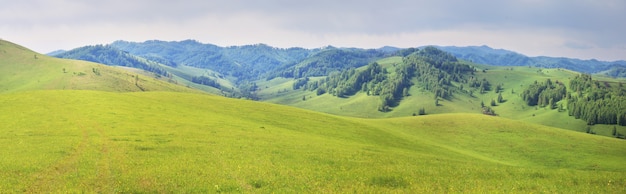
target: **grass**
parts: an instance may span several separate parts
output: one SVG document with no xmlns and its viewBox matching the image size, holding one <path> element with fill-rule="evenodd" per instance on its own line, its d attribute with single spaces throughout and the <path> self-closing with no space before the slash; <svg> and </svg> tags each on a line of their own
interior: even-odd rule
<svg viewBox="0 0 626 194">
<path fill-rule="evenodd" d="M 435 105 L 434 95 L 430 92 L 426 91 L 417 84 L 413 85 L 409 91 L 409 96 L 403 98 L 400 104 L 391 111 L 385 113 L 377 111 L 377 105 L 380 100 L 378 96 L 368 96 L 361 92 L 347 98 L 338 98 L 329 94 L 317 96 L 314 91 L 291 90 L 293 80 L 279 79 L 264 83 L 280 83 L 263 85 L 269 88 L 264 91 L 284 91 L 280 93 L 261 92 L 261 98 L 268 102 L 282 104 L 338 115 L 365 118 L 389 118 L 410 116 L 419 112 L 419 108 L 424 108 L 427 114 L 470 113 L 480 113 L 482 109 L 479 103 L 483 102 L 488 106 L 492 99 L 497 99 L 498 94 L 492 90 L 481 94 L 475 89 L 473 97 L 466 93 L 456 93 L 452 99 L 439 99 L 439 105 Z M 478 79 L 488 79 L 492 85 L 492 89 L 498 84 L 502 84 L 503 88 L 501 93 L 506 102 L 499 103 L 493 108 L 500 117 L 577 131 L 584 131 L 587 127 L 586 122 L 568 116 L 567 111 L 552 110 L 547 108 L 527 106 L 520 96 L 523 90 L 535 81 L 543 82 L 548 79 L 569 85 L 569 80 L 579 73 L 561 69 L 547 69 L 532 67 L 502 67 L 473 64 L 478 70 L 475 75 Z M 377 61 L 382 66 L 387 68 L 389 72 L 393 72 L 394 64 L 401 63 L 402 57 L 390 57 Z M 609 135 L 608 129 L 597 127 L 599 131 L 598 135 Z M 605 81 L 618 81 L 620 80 L 601 77 Z M 616 126 L 621 131 L 626 131 L 626 126 Z M 567 108 L 566 100 L 557 102 Z M 419 83 L 414 78 L 413 83 Z M 302 100 L 303 96 L 307 99 Z"/>
<path fill-rule="evenodd" d="M 594 136 L 506 119 L 473 114 L 452 114 L 384 119 L 364 119 L 336 116 L 277 105 L 205 95 L 166 92 L 118 93 L 91 91 L 52 91 L 15 92 L 0 95 L 0 104 L 12 104 L 0 107 L 0 136 L 1 156 L 11 156 L 0 158 L 0 192 L 287 192 L 475 192 L 599 192 L 622 193 L 626 187 L 625 142 L 617 139 Z"/>
<path fill-rule="evenodd" d="M 227 192 L 250 193 L 401 193 L 622 193 L 626 192 L 626 140 L 590 135 L 536 124 L 556 118 L 566 120 L 564 114 L 553 110 L 517 109 L 515 97 L 504 97 L 509 101 L 496 107 L 503 117 L 463 113 L 405 117 L 422 106 L 429 114 L 455 110 L 471 111 L 482 99 L 495 95 L 489 92 L 476 98 L 464 97 L 441 102 L 442 106 L 433 106 L 427 93 L 413 89 L 406 102 L 390 113 L 376 113 L 374 119 L 338 116 L 286 106 L 200 94 L 195 90 L 162 81 L 142 74 L 86 62 L 50 58 L 5 41 L 0 41 L 0 144 L 0 193 L 216 193 Z M 274 100 L 331 113 L 342 112 L 358 115 L 367 115 L 375 97 L 358 94 L 349 99 L 285 90 L 291 87 L 291 81 L 278 79 L 260 83 L 260 95 L 281 97 Z M 553 76 L 561 77 L 568 72 L 526 70 L 520 75 L 507 74 L 498 78 L 500 69 L 490 69 L 483 76 L 515 82 Z M 599 134 L 611 134 L 611 126 L 596 125 L 592 129 Z M 381 65 L 392 68 L 397 58 L 381 60 Z M 100 76 L 91 71 L 98 67 Z M 505 88 L 518 86 L 505 83 Z M 620 133 L 625 134 L 624 128 L 617 128 Z"/>
<path fill-rule="evenodd" d="M 92 90 L 122 92 L 145 91 L 159 91 L 200 92 L 197 90 L 191 89 L 184 86 L 170 83 L 159 80 L 157 78 L 139 73 L 132 73 L 121 68 L 108 66 L 84 61 L 54 58 L 45 55 L 39 54 L 20 46 L 6 41 L 0 40 L 0 93 L 8 93 L 33 90 Z M 94 70 L 99 70 L 96 74 Z"/>
</svg>

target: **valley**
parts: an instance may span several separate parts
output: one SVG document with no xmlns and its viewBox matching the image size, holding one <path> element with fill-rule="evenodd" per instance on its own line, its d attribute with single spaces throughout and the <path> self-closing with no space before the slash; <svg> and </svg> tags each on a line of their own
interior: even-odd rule
<svg viewBox="0 0 626 194">
<path fill-rule="evenodd" d="M 224 51 L 217 47 L 188 41 L 181 44 L 197 49 L 195 56 L 206 61 L 195 64 L 183 56 L 185 46 L 157 41 L 145 42 L 150 46 L 119 41 L 109 46 L 94 47 L 80 55 L 111 62 L 111 56 L 101 53 L 116 53 L 117 59 L 125 58 L 128 65 L 105 64 L 46 56 L 0 39 L 0 143 L 2 147 L 0 162 L 0 191 L 4 193 L 26 192 L 35 193 L 83 192 L 92 193 L 219 193 L 223 192 L 254 193 L 441 193 L 445 192 L 482 193 L 626 193 L 626 141 L 617 134 L 626 134 L 623 124 L 599 124 L 569 115 L 568 97 L 542 105 L 529 105 L 524 94 L 530 94 L 533 84 L 552 83 L 556 91 L 561 84 L 576 99 L 616 100 L 625 79 L 591 75 L 594 81 L 579 82 L 576 76 L 582 74 L 568 69 L 519 66 L 493 66 L 470 62 L 433 47 L 414 49 L 345 49 L 332 47 L 317 49 L 277 49 L 264 45 L 244 46 Z M 176 48 L 179 55 L 158 55 L 154 52 L 139 52 L 157 48 Z M 484 107 L 490 107 L 497 116 L 483 114 Z M 582 89 L 572 90 L 572 80 L 579 85 Z"/>
</svg>

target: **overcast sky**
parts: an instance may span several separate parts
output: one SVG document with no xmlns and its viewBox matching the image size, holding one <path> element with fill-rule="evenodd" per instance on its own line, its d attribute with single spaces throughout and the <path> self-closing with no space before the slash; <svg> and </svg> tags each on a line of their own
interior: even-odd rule
<svg viewBox="0 0 626 194">
<path fill-rule="evenodd" d="M 116 40 L 141 41 L 156 39 L 170 41 L 193 39 L 203 42 L 226 46 L 262 43 L 278 47 L 295 47 L 316 48 L 325 46 L 375 48 L 384 46 L 413 47 L 428 45 L 454 46 L 485 45 L 495 48 L 501 48 L 532 56 L 560 56 L 586 59 L 615 60 L 626 60 L 626 1 L 620 0 L 464 0 L 314 0 L 299 1 L 291 0 L 138 0 L 3 0 L 0 4 L 0 38 L 28 47 L 38 52 L 45 53 L 60 49 L 70 49 L 86 45 L 107 44 Z"/>
</svg>

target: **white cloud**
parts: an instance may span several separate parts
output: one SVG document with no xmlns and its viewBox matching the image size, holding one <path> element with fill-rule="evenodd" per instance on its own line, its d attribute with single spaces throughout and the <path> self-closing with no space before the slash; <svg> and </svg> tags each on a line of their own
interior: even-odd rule
<svg viewBox="0 0 626 194">
<path fill-rule="evenodd" d="M 195 39 L 207 43 L 212 43 L 224 46 L 261 43 L 282 47 L 319 47 L 328 45 L 373 48 L 388 45 L 404 47 L 432 44 L 439 45 L 485 45 L 512 50 L 529 55 L 542 55 L 587 58 L 597 58 L 606 60 L 625 59 L 626 27 L 621 20 L 626 17 L 626 1 L 616 0 L 595 1 L 583 0 L 566 1 L 562 0 L 548 1 L 523 0 L 511 1 L 492 1 L 488 0 L 470 1 L 407 1 L 401 0 L 379 1 L 336 1 L 332 0 L 312 1 L 289 1 L 279 0 L 257 1 L 230 0 L 218 1 L 191 0 L 183 1 L 148 0 L 126 1 L 119 0 L 107 1 L 80 1 L 70 0 L 48 1 L 39 0 L 35 1 L 6 1 L 0 8 L 0 38 L 15 42 L 42 52 L 47 52 L 57 49 L 69 49 L 90 44 L 105 44 L 117 40 L 141 41 L 154 39 L 169 40 Z"/>
</svg>

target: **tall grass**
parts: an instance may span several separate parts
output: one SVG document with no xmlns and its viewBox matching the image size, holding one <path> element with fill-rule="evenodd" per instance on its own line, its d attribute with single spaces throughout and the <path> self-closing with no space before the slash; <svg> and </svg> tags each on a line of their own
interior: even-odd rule
<svg viewBox="0 0 626 194">
<path fill-rule="evenodd" d="M 348 192 L 370 193 L 391 192 L 598 192 L 621 193 L 626 188 L 624 140 L 599 137 L 505 119 L 472 114 L 441 115 L 387 119 L 360 119 L 335 116 L 278 105 L 203 95 L 165 92 L 131 93 L 116 93 L 89 91 L 34 91 L 0 95 L 0 103 L 12 106 L 0 106 L 0 146 L 2 146 L 0 162 L 0 192 L 178 192 L 305 192 L 309 193 Z"/>
</svg>

